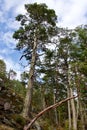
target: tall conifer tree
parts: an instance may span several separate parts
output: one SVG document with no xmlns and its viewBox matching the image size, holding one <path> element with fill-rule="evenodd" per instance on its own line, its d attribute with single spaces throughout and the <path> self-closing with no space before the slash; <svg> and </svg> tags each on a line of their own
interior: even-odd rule
<svg viewBox="0 0 87 130">
<path fill-rule="evenodd" d="M 25 5 L 26 13 L 25 15 L 21 15 L 21 14 L 16 17 L 16 20 L 19 21 L 21 25 L 19 29 L 14 33 L 13 37 L 18 40 L 18 42 L 16 46 L 16 47 L 20 52 L 22 49 L 23 55 L 22 54 L 21 58 L 25 57 L 28 62 L 30 63 L 29 78 L 28 87 L 25 100 L 23 112 L 23 115 L 26 119 L 30 113 L 31 104 L 32 100 L 32 94 L 34 79 L 35 66 L 38 58 L 39 58 L 39 54 L 38 53 L 43 51 L 47 43 L 51 42 L 52 35 L 53 36 L 54 36 L 56 32 L 56 27 L 57 17 L 54 10 L 50 9 L 44 4 L 39 4 L 35 3 L 33 4 L 29 4 Z"/>
</svg>

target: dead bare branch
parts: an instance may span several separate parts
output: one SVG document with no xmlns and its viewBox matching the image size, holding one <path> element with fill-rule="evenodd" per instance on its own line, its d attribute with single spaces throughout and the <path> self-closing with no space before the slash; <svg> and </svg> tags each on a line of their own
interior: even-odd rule
<svg viewBox="0 0 87 130">
<path fill-rule="evenodd" d="M 75 98 L 79 96 L 72 96 L 74 97 L 70 97 L 63 100 L 48 107 L 43 110 L 36 115 L 31 121 L 28 125 L 24 126 L 24 129 L 22 130 L 28 130 L 36 120 L 46 112 L 49 110 L 53 109 L 59 106 L 67 101 Z"/>
</svg>

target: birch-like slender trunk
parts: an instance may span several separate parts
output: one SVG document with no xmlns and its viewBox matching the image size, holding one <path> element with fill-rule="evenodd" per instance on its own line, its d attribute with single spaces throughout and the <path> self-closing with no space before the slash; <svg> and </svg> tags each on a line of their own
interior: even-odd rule
<svg viewBox="0 0 87 130">
<path fill-rule="evenodd" d="M 78 70 L 77 63 L 75 67 L 75 71 L 77 78 L 76 84 L 77 86 L 77 92 L 79 96 L 78 97 L 78 106 L 77 117 L 78 120 L 78 117 L 79 114 L 78 113 L 80 113 L 81 121 L 82 126 L 82 130 L 85 130 L 85 126 L 84 121 L 85 123 L 84 116 L 84 112 L 81 99 L 81 93 L 80 86 L 80 82 L 81 78 L 78 72 Z"/>
<path fill-rule="evenodd" d="M 77 120 L 76 111 L 75 104 L 74 100 L 71 100 L 71 104 L 72 114 L 72 121 L 73 125 L 72 123 L 73 129 L 73 130 L 77 130 Z M 71 86 L 71 76 L 70 72 L 71 72 L 70 66 L 68 66 L 68 86 L 69 84 L 68 89 L 70 97 L 71 96 L 73 96 L 73 92 Z M 72 129 L 70 128 L 69 128 L 70 130 Z M 70 108 L 70 103 L 69 106 Z"/>
<path fill-rule="evenodd" d="M 75 105 L 74 99 L 71 99 L 71 103 L 72 113 L 73 127 L 73 130 L 77 130 L 77 117 Z M 70 88 L 71 96 L 73 96 L 73 93 L 72 88 Z"/>
<path fill-rule="evenodd" d="M 69 130 L 71 130 L 72 125 L 71 120 L 71 111 L 70 100 L 68 102 L 68 113 L 69 125 Z M 67 93 L 68 99 L 70 96 L 70 91 L 68 87 L 67 89 Z"/>
<path fill-rule="evenodd" d="M 79 107 L 77 113 L 77 118 L 78 120 L 78 116 L 79 114 L 81 118 L 82 130 L 85 130 L 85 126 L 84 121 L 85 123 L 84 118 L 84 113 L 82 104 L 81 99 L 81 94 L 79 90 L 78 89 L 77 91 L 79 96 L 78 99 L 78 105 Z M 79 85 L 78 88 L 79 89 Z"/>
<path fill-rule="evenodd" d="M 82 106 L 81 99 L 79 105 L 80 103 L 80 114 L 81 118 L 82 130 L 85 130 L 85 123 L 84 116 L 85 118 L 84 113 L 84 111 Z"/>
<path fill-rule="evenodd" d="M 32 95 L 33 86 L 34 78 L 35 64 L 36 60 L 36 56 L 37 44 L 37 40 L 35 36 L 34 37 L 34 43 L 32 55 L 31 64 L 29 74 L 29 78 L 27 91 L 24 104 L 23 113 L 22 114 L 24 118 L 29 118 L 30 113 L 31 109 Z"/>
<path fill-rule="evenodd" d="M 58 125 L 58 119 L 57 112 L 57 108 L 54 108 L 55 120 L 57 127 Z M 54 96 L 54 105 L 56 102 L 56 98 L 55 100 L 56 96 L 55 98 L 55 92 L 53 96 Z"/>
<path fill-rule="evenodd" d="M 45 91 L 44 87 L 41 87 L 41 97 L 42 105 L 42 109 L 45 109 L 46 108 L 45 95 Z"/>
<path fill-rule="evenodd" d="M 67 89 L 67 93 L 68 99 L 71 95 L 70 91 L 71 83 L 71 79 L 70 70 L 70 66 L 68 62 L 68 65 L 67 70 L 68 68 L 67 72 L 68 76 L 67 74 L 67 80 L 68 84 Z M 68 101 L 68 112 L 69 124 L 69 130 L 73 129 L 72 128 L 72 123 L 71 110 L 71 101 Z M 68 53 L 69 53 L 69 52 L 68 51 Z"/>
<path fill-rule="evenodd" d="M 77 100 L 77 119 L 78 121 L 79 113 L 79 108 L 80 110 L 79 105 L 79 97 Z"/>
</svg>

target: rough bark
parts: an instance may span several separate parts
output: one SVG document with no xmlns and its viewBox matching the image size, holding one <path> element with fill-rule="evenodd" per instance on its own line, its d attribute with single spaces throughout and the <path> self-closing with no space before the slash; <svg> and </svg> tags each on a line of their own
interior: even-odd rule
<svg viewBox="0 0 87 130">
<path fill-rule="evenodd" d="M 35 63 L 36 61 L 36 54 L 37 44 L 37 40 L 35 36 L 34 37 L 34 45 L 32 55 L 31 64 L 29 74 L 29 78 L 27 91 L 24 104 L 23 113 L 22 112 L 23 117 L 27 119 L 28 118 L 29 118 L 31 108 L 32 94 L 33 85 L 34 79 Z"/>
<path fill-rule="evenodd" d="M 70 97 L 63 100 L 48 107 L 43 110 L 34 117 L 28 125 L 24 126 L 24 129 L 22 130 L 28 130 L 36 120 L 46 112 L 52 109 L 54 109 L 67 101 L 73 99 L 77 97 L 78 96 L 72 96 L 74 97 Z"/>
</svg>

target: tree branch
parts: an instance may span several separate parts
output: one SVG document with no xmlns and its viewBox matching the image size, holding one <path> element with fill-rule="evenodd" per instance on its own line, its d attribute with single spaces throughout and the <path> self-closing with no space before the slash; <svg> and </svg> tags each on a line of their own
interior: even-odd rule
<svg viewBox="0 0 87 130">
<path fill-rule="evenodd" d="M 63 100 L 48 107 L 43 110 L 36 115 L 31 121 L 28 125 L 24 126 L 24 129 L 22 130 L 28 130 L 36 120 L 46 112 L 50 110 L 51 109 L 53 109 L 59 106 L 67 101 L 75 98 L 79 96 L 72 96 L 74 97 L 70 97 Z"/>
</svg>

